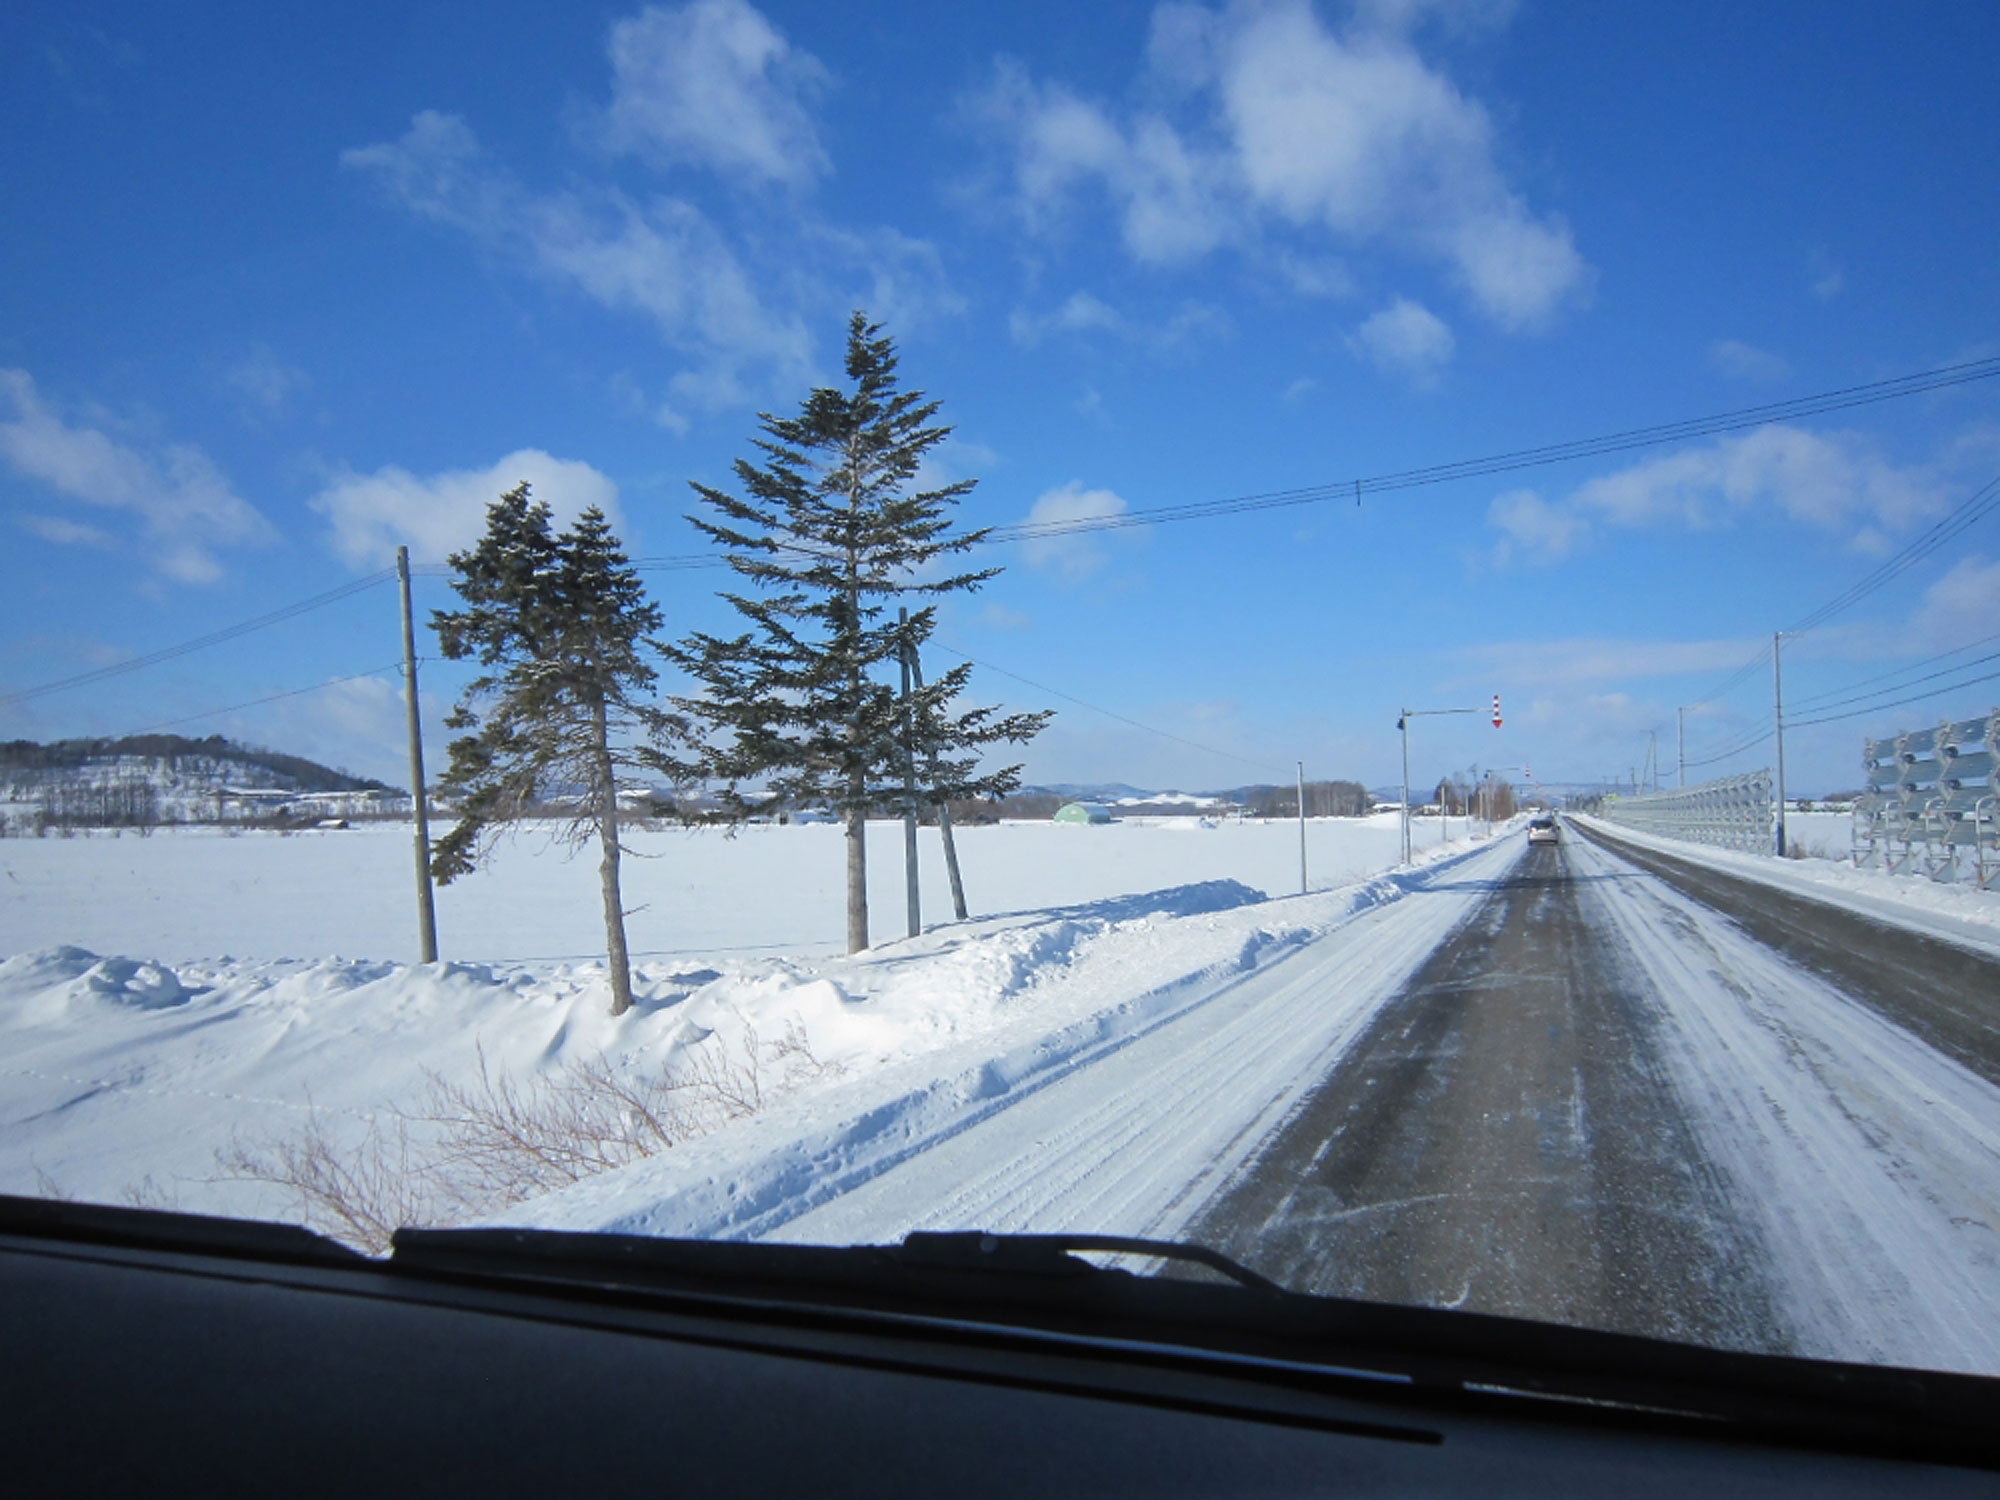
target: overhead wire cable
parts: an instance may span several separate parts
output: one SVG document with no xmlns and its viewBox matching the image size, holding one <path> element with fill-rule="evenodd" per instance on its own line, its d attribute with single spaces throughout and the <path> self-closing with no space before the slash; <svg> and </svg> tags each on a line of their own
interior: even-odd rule
<svg viewBox="0 0 2000 1500">
<path fill-rule="evenodd" d="M 1818 608 L 1786 631 L 1787 635 L 1803 635 L 1887 583 L 1955 539 L 2000 505 L 2000 477 L 1995 477 L 1944 518 L 1833 599 Z"/>
<path fill-rule="evenodd" d="M 1836 724 L 1845 718 L 1861 718 L 1866 714 L 1880 714 L 1884 708 L 1901 708 L 1907 704 L 1919 704 L 1930 698 L 1940 698 L 1949 692 L 1959 692 L 1964 688 L 1975 688 L 1984 682 L 2000 681 L 2000 672 L 1989 672 L 1983 676 L 1960 682 L 1949 682 L 1945 686 L 1882 704 L 1869 704 L 1864 708 L 1851 708 L 1842 714 L 1825 714 L 1819 718 L 1788 719 L 1784 724 L 1788 730 L 1805 730 L 1817 724 Z"/>
<path fill-rule="evenodd" d="M 1819 700 L 1791 705 L 1793 712 L 1787 715 L 1787 724 L 1795 722 L 1794 714 L 1808 714 L 1858 703 L 1908 689 L 1921 683 L 1931 681 L 2000 659 L 2000 651 L 1942 668 L 1908 680 L 1840 697 L 1825 694 L 1819 695 Z"/>
<path fill-rule="evenodd" d="M 402 670 L 403 662 L 399 660 L 376 668 L 332 678 L 305 687 L 272 694 L 245 702 L 150 724 L 131 731 L 125 737 L 148 733 L 156 730 L 215 717 L 319 691 L 326 688 L 381 675 L 386 672 Z"/>
<path fill-rule="evenodd" d="M 156 665 L 244 636 L 379 586 L 395 577 L 395 569 L 385 569 L 325 592 L 256 617 L 153 652 L 59 680 L 0 695 L 0 707 L 9 707 L 60 691 L 91 684 Z"/>
<path fill-rule="evenodd" d="M 1732 410 L 1718 414 L 1437 465 L 1274 492 L 1126 511 L 1115 515 L 989 527 L 983 542 L 994 544 L 1220 516 L 1380 494 L 1713 435 L 1782 420 L 1854 408 L 2000 376 L 2000 355 L 1788 400 Z M 385 583 L 397 575 L 386 568 L 335 589 L 201 637 L 102 668 L 0 696 L 1 708 L 146 668 L 248 634 Z M 634 567 L 651 572 L 724 566 L 726 559 L 708 554 L 675 554 L 632 559 Z M 449 573 L 445 564 L 418 564 L 411 569 L 415 576 L 436 577 Z"/>
<path fill-rule="evenodd" d="M 1362 497 L 1636 449 L 1694 437 L 1716 435 L 1781 420 L 1842 410 L 2000 376 L 2000 356 L 1809 396 L 1670 423 L 1397 472 L 1233 498 L 1125 511 L 1114 515 L 992 527 L 989 541 L 1015 541 L 1194 519 Z"/>
</svg>

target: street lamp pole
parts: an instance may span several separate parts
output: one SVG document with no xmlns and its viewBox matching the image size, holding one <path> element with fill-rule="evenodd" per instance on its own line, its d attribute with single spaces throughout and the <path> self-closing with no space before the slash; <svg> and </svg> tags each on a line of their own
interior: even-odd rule
<svg viewBox="0 0 2000 1500">
<path fill-rule="evenodd" d="M 1402 863 L 1408 864 L 1412 857 L 1412 843 L 1408 743 L 1408 720 L 1412 717 L 1482 713 L 1477 708 L 1457 708 L 1437 710 L 1412 710 L 1405 708 L 1399 711 L 1398 728 L 1402 735 L 1403 780 L 1402 787 Z"/>
</svg>

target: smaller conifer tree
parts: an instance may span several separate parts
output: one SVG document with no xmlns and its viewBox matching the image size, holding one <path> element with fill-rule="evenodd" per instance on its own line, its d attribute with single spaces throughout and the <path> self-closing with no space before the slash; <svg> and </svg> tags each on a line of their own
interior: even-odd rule
<svg viewBox="0 0 2000 1500">
<path fill-rule="evenodd" d="M 662 622 L 600 510 L 587 508 L 568 531 L 553 535 L 548 505 L 532 500 L 524 482 L 489 507 L 487 531 L 475 548 L 448 558 L 464 609 L 434 612 L 432 622 L 446 658 L 475 660 L 488 670 L 468 685 L 447 726 L 468 732 L 450 743 L 450 763 L 437 791 L 459 804 L 459 820 L 433 850 L 432 871 L 442 885 L 473 870 L 502 826 L 559 807 L 564 839 L 574 847 L 597 840 L 613 1015 L 627 1011 L 632 998 L 620 879 L 618 770 L 661 767 L 661 745 L 677 742 L 683 726 L 644 697 L 656 680 L 649 637 Z"/>
</svg>

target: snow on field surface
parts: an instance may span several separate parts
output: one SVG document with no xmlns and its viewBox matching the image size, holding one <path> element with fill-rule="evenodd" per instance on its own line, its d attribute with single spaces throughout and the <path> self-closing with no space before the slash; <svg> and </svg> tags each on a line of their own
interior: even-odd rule
<svg viewBox="0 0 2000 1500">
<path fill-rule="evenodd" d="M 0 956 L 67 942 L 99 952 L 169 960 L 414 957 L 413 851 L 408 827 L 376 825 L 296 834 L 179 830 L 142 837 L 0 840 Z M 843 832 L 839 827 L 759 825 L 729 837 L 716 830 L 633 831 L 623 882 L 634 954 L 699 954 L 742 949 L 833 953 L 844 947 Z M 969 904 L 979 914 L 1042 909 L 1223 878 L 1275 895 L 1298 890 L 1297 824 L 1184 818 L 1136 819 L 1097 827 L 1010 822 L 957 830 Z M 487 868 L 438 891 L 440 946 L 446 958 L 475 961 L 586 958 L 604 951 L 593 853 L 567 861 L 544 830 L 530 829 L 502 842 Z M 1309 874 L 1316 887 L 1350 884 L 1397 863 L 1398 819 L 1391 816 L 1308 820 Z M 869 824 L 870 898 L 877 941 L 905 931 L 900 823 Z M 925 916 L 934 923 L 952 914 L 936 832 L 920 833 Z M 1443 834 L 1436 820 L 1418 820 L 1417 844 L 1432 849 Z M 1448 830 L 1462 839 L 1466 824 L 1453 818 Z"/>
<path fill-rule="evenodd" d="M 1580 817 L 1617 838 L 1805 896 L 1842 906 L 1887 923 L 1913 928 L 1980 951 L 2000 953 L 2000 889 L 1980 890 L 1969 885 L 1940 883 L 1921 875 L 1857 869 L 1845 859 L 1814 858 L 1790 859 L 1725 850 Z M 1809 847 L 1819 847 L 1825 824 L 1852 825 L 1847 814 L 1793 814 L 1788 816 L 1788 831 L 1794 840 L 1803 837 Z"/>
<path fill-rule="evenodd" d="M 488 940 L 477 961 L 418 967 L 389 958 L 405 945 L 410 845 L 400 831 L 354 831 L 293 839 L 196 835 L 5 842 L 0 974 L 0 1191 L 52 1190 L 106 1202 L 133 1195 L 190 1209 L 287 1218 L 298 1208 L 284 1191 L 218 1171 L 217 1150 L 293 1138 L 310 1123 L 349 1148 L 423 1106 L 434 1081 L 548 1077 L 601 1060 L 647 1077 L 709 1058 L 737 1069 L 756 1059 L 765 1112 L 720 1133 L 768 1141 L 781 1114 L 793 1131 L 993 1065 L 992 1081 L 1068 1054 L 1085 1032 L 1138 1025 L 1186 986 L 1224 980 L 1409 889 L 1411 876 L 1350 879 L 1322 895 L 1265 901 L 1262 890 L 1297 882 L 1297 825 L 1230 824 L 1204 830 L 1191 822 L 1093 828 L 1035 824 L 969 830 L 963 849 L 973 900 L 1014 912 L 941 927 L 915 940 L 880 941 L 901 926 L 894 824 L 872 829 L 878 948 L 849 959 L 821 937 L 841 920 L 837 829 L 751 828 L 735 841 L 663 833 L 643 842 L 628 892 L 640 950 L 665 904 L 706 948 L 639 959 L 634 1011 L 613 1022 L 601 963 L 531 955 L 593 950 L 596 872 L 522 839 L 479 880 L 445 891 L 446 953 Z M 1319 882 L 1389 863 L 1397 834 L 1394 818 L 1315 823 Z"/>
</svg>

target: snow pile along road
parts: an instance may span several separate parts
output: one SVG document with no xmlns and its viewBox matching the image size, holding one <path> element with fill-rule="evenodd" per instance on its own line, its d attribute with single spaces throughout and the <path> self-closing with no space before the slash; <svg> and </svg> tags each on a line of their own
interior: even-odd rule
<svg viewBox="0 0 2000 1500">
<path fill-rule="evenodd" d="M 883 1109 L 882 1128 L 912 1141 L 1067 1059 L 1422 885 L 1425 876 L 1406 874 L 1274 902 L 1240 882 L 1222 880 L 955 925 L 850 958 L 712 956 L 639 963 L 634 1010 L 613 1021 L 602 966 L 592 962 L 412 965 L 335 959 L 164 963 L 70 947 L 40 948 L 0 961 L 0 1188 L 261 1217 L 298 1217 L 301 1206 L 287 1190 L 221 1170 L 217 1154 L 238 1146 L 266 1149 L 315 1129 L 342 1152 L 395 1136 L 442 1086 L 477 1089 L 482 1077 L 531 1082 L 602 1064 L 634 1079 L 697 1075 L 725 1082 L 755 1110 L 672 1152 L 679 1173 L 744 1181 L 740 1160 L 779 1150 L 784 1141 L 845 1129 Z M 630 1187 L 538 1208 L 536 1221 L 590 1228 L 680 1190 Z M 733 1221 L 726 1208 L 700 1219 L 710 1233 Z"/>
</svg>

